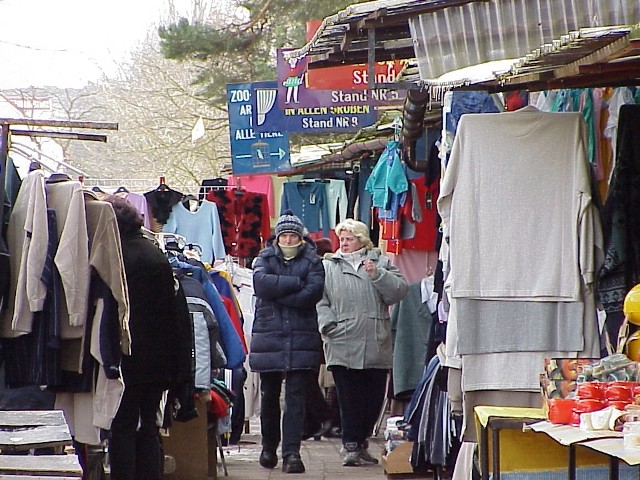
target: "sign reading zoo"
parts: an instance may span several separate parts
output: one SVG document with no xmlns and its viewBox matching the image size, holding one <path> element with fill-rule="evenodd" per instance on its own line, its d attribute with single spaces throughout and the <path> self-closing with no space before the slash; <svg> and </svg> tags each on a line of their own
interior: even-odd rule
<svg viewBox="0 0 640 480">
<path fill-rule="evenodd" d="M 232 166 L 233 175 L 278 172 L 290 170 L 289 138 L 286 132 L 271 127 L 258 131 L 254 128 L 253 109 L 253 84 L 228 84 L 227 89 L 227 98 Z"/>
</svg>

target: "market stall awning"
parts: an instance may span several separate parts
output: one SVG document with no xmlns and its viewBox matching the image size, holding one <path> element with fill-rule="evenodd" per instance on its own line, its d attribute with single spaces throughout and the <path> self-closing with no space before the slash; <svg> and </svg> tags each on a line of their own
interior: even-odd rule
<svg viewBox="0 0 640 480">
<path fill-rule="evenodd" d="M 319 68 L 340 63 L 362 63 L 399 58 L 416 58 L 418 74 L 401 76 L 405 86 L 415 82 L 435 88 L 481 88 L 495 91 L 519 88 L 534 90 L 575 86 L 633 84 L 638 82 L 640 64 L 636 26 L 640 20 L 640 0 L 497 0 L 455 1 L 378 0 L 354 5 L 324 19 L 322 26 L 310 42 L 288 54 L 290 59 L 308 56 L 308 68 Z M 463 70 L 479 64 L 485 66 L 478 69 Z"/>
<path fill-rule="evenodd" d="M 519 58 L 489 62 L 448 72 L 435 79 L 422 80 L 416 61 L 411 62 L 402 73 L 402 81 L 416 84 L 433 89 L 445 90 L 450 88 L 495 91 L 501 91 L 517 89 L 527 89 L 532 91 L 565 88 L 628 85 L 636 85 L 640 83 L 640 25 L 631 26 L 589 28 L 572 32 L 534 50 Z"/>
<path fill-rule="evenodd" d="M 447 7 L 460 6 L 471 2 L 485 0 L 379 0 L 352 5 L 324 19 L 312 39 L 304 47 L 285 53 L 285 58 L 291 61 L 308 56 L 309 68 L 317 68 L 347 64 L 359 64 L 368 62 L 372 54 L 376 61 L 407 59 L 414 57 L 414 48 L 409 27 L 409 18 L 426 12 L 430 12 Z M 371 32 L 376 32 L 372 37 Z"/>
<path fill-rule="evenodd" d="M 425 80 L 434 79 L 448 72 L 490 61 L 519 58 L 572 32 L 585 28 L 628 25 L 634 25 L 640 21 L 640 0 L 611 0 L 603 1 L 581 0 L 490 0 L 445 8 L 432 12 L 413 16 L 409 21 L 421 78 Z"/>
<path fill-rule="evenodd" d="M 534 50 L 513 64 L 507 73 L 496 75 L 496 79 L 485 83 L 484 87 L 489 90 L 500 90 L 526 87 L 531 90 L 627 85 L 635 85 L 640 83 L 640 26 L 630 27 L 606 27 L 581 30 L 550 45 Z"/>
</svg>

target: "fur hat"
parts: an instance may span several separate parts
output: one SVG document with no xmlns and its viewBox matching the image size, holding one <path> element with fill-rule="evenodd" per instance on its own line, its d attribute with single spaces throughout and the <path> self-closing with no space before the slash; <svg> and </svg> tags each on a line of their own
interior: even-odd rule
<svg viewBox="0 0 640 480">
<path fill-rule="evenodd" d="M 300 219 L 296 216 L 295 216 L 291 210 L 286 210 L 283 215 L 279 217 L 275 227 L 275 234 L 277 239 L 282 233 L 294 233 L 303 238 L 304 229 L 303 225 Z"/>
<path fill-rule="evenodd" d="M 316 240 L 315 241 L 317 254 L 320 256 L 324 256 L 325 253 L 329 253 L 334 251 L 331 240 L 328 238 L 323 237 Z"/>
</svg>

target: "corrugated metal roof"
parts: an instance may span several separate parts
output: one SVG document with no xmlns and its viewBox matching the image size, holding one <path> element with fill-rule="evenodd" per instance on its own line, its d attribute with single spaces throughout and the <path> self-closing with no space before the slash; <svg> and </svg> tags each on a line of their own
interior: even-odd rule
<svg viewBox="0 0 640 480">
<path fill-rule="evenodd" d="M 367 63 L 371 58 L 367 35 L 369 29 L 376 30 L 375 59 L 410 58 L 413 47 L 418 69 L 418 76 L 409 68 L 401 78 L 405 89 L 416 81 L 442 91 L 451 88 L 485 88 L 491 90 L 522 88 L 537 89 L 560 88 L 564 86 L 586 86 L 595 82 L 600 85 L 633 84 L 639 79 L 638 42 L 633 30 L 640 20 L 640 0 L 496 0 L 452 1 L 380 0 L 351 6 L 325 19 L 322 27 L 307 45 L 288 54 L 293 58 L 309 55 L 309 69 L 344 63 Z M 506 59 L 513 61 L 490 67 L 479 78 L 476 70 L 469 72 L 460 69 L 490 61 Z M 408 38 L 409 25 L 412 39 Z"/>
<path fill-rule="evenodd" d="M 366 62 L 367 45 L 367 30 L 371 28 L 378 30 L 376 50 L 380 51 L 377 59 L 384 60 L 391 58 L 413 58 L 413 47 L 408 25 L 408 18 L 422 13 L 482 0 L 378 0 L 352 5 L 324 19 L 321 25 L 311 40 L 302 47 L 284 54 L 286 60 L 294 61 L 311 54 L 313 61 L 329 64 L 341 63 L 344 59 L 342 54 L 347 53 L 352 57 L 356 51 L 363 53 Z M 362 55 L 356 61 L 347 63 L 357 63 L 362 61 Z M 388 51 L 389 57 L 383 56 Z"/>
<path fill-rule="evenodd" d="M 640 83 L 640 26 L 590 28 L 578 30 L 533 50 L 526 55 L 517 59 L 498 62 L 491 62 L 450 72 L 436 79 L 421 80 L 416 61 L 405 67 L 402 78 L 403 82 L 414 82 L 423 87 L 431 88 L 433 97 L 438 98 L 439 94 L 449 89 L 468 89 L 498 91 L 517 89 L 540 90 L 589 86 L 614 86 L 620 84 L 634 85 Z"/>
<path fill-rule="evenodd" d="M 485 62 L 523 57 L 536 49 L 552 48 L 554 41 L 584 28 L 629 25 L 633 25 L 640 21 L 640 0 L 610 0 L 604 1 L 582 0 L 490 0 L 451 7 L 412 17 L 409 22 L 421 79 L 433 80 L 448 72 Z"/>
</svg>

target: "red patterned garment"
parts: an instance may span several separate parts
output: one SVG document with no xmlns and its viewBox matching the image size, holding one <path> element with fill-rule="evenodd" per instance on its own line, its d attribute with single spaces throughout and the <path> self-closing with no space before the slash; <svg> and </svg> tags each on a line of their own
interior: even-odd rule
<svg viewBox="0 0 640 480">
<path fill-rule="evenodd" d="M 411 206 L 407 207 L 409 200 L 399 212 L 399 220 L 393 222 L 389 221 L 381 222 L 381 234 L 383 239 L 388 240 L 387 247 L 387 252 L 399 254 L 405 249 L 427 251 L 435 250 L 439 221 L 436 204 L 439 192 L 439 179 L 434 180 L 428 187 L 424 185 L 424 180 L 420 178 L 411 180 L 417 190 L 417 196 L 420 201 L 420 206 L 422 221 L 415 223 L 411 218 Z M 410 222 L 414 224 L 415 230 L 413 238 L 401 239 L 402 222 Z"/>
<path fill-rule="evenodd" d="M 270 233 L 270 225 L 269 208 L 267 198 L 264 194 L 250 192 L 239 189 L 215 189 L 207 192 L 206 199 L 217 205 L 224 244 L 227 253 L 232 256 L 244 258 L 257 256 Z"/>
</svg>

